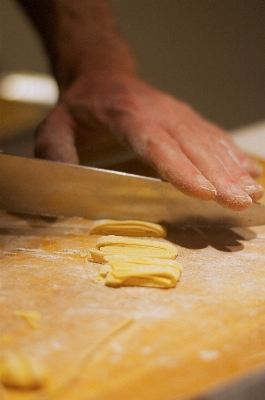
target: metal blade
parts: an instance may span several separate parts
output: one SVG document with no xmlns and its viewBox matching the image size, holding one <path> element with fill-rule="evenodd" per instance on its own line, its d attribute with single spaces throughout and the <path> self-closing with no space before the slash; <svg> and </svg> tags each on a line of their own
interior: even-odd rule
<svg viewBox="0 0 265 400">
<path fill-rule="evenodd" d="M 253 372 L 248 376 L 244 376 L 233 381 L 222 387 L 217 388 L 210 393 L 193 397 L 189 400 L 254 400 L 264 400 L 265 388 L 265 369 L 263 368 Z"/>
<path fill-rule="evenodd" d="M 224 226 L 228 227 L 265 225 L 265 206 L 258 203 L 252 204 L 246 211 L 231 211 L 220 206 L 213 201 L 200 201 L 182 194 L 169 183 L 156 179 L 100 169 L 20 157 L 0 153 L 0 208 L 13 212 L 29 214 L 52 216 L 80 216 L 91 219 L 109 218 L 114 219 L 136 219 L 157 222 L 193 226 Z"/>
</svg>

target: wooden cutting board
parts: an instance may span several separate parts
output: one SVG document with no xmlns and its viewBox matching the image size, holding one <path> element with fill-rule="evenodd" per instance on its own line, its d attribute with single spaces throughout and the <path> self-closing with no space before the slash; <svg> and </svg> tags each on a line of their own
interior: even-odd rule
<svg viewBox="0 0 265 400">
<path fill-rule="evenodd" d="M 212 229 L 170 229 L 167 238 L 179 248 L 179 261 L 183 267 L 183 274 L 176 288 L 165 290 L 150 288 L 109 288 L 94 282 L 100 266 L 89 261 L 89 248 L 95 245 L 98 237 L 89 235 L 90 221 L 79 218 L 57 219 L 20 216 L 1 211 L 0 216 L 0 273 L 1 285 L 0 332 L 1 348 L 22 351 L 43 361 L 48 367 L 47 396 L 41 397 L 41 391 L 30 391 L 6 390 L 7 399 L 37 399 L 150 400 L 190 399 L 195 396 L 231 382 L 265 366 L 265 226 L 222 230 Z M 21 311 L 37 311 L 41 317 L 39 327 L 33 327 L 23 318 L 15 313 Z"/>
</svg>

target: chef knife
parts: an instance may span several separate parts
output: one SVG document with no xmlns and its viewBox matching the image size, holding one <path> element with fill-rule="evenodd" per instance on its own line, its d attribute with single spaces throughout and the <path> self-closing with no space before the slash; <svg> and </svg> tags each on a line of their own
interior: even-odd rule
<svg viewBox="0 0 265 400">
<path fill-rule="evenodd" d="M 204 395 L 192 396 L 191 400 L 255 400 L 264 400 L 265 386 L 265 368 L 256 370 L 247 376 L 243 376 L 233 381 L 233 380 L 227 384 L 212 391 Z M 185 397 L 186 400 L 188 399 Z"/>
<path fill-rule="evenodd" d="M 214 226 L 231 227 L 265 225 L 265 206 L 255 202 L 247 209 L 243 211 L 233 211 L 223 208 L 213 201 L 201 201 L 185 195 L 180 192 L 169 183 L 157 179 L 144 177 L 130 174 L 57 162 L 15 156 L 1 153 L 0 158 L 0 208 L 12 212 L 45 216 L 79 216 L 91 219 L 134 219 L 188 226 Z"/>
</svg>

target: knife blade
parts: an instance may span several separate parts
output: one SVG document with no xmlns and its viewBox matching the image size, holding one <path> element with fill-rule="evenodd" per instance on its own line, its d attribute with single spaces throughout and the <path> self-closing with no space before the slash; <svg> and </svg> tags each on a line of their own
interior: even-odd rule
<svg viewBox="0 0 265 400">
<path fill-rule="evenodd" d="M 185 195 L 180 192 L 169 183 L 158 179 L 145 177 L 119 172 L 56 162 L 15 156 L 1 153 L 0 158 L 0 208 L 10 212 L 44 216 L 79 216 L 91 219 L 135 219 L 155 222 L 198 227 L 207 226 L 226 227 L 252 226 L 265 224 L 265 206 L 255 202 L 247 209 L 243 211 L 233 211 L 223 208 L 213 201 L 201 201 Z"/>
<path fill-rule="evenodd" d="M 191 400 L 250 400 L 264 400 L 265 386 L 265 369 L 262 368 L 252 372 L 248 375 L 242 376 L 235 379 L 226 384 L 216 388 L 210 392 L 202 395 L 192 396 Z"/>
</svg>

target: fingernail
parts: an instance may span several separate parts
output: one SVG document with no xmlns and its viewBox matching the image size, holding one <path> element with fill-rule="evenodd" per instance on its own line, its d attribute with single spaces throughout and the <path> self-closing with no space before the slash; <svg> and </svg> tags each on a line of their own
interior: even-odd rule
<svg viewBox="0 0 265 400">
<path fill-rule="evenodd" d="M 250 203 L 252 202 L 252 200 L 249 195 L 245 192 L 236 184 L 231 184 L 228 188 L 232 196 L 238 198 L 238 199 L 243 201 L 243 200 Z"/>
<path fill-rule="evenodd" d="M 261 194 L 261 196 L 264 191 L 263 187 L 260 185 L 250 177 L 248 176 L 243 176 L 240 181 L 240 182 L 244 187 L 248 194 L 250 194 L 250 195 L 254 193 L 260 194 Z"/>
<path fill-rule="evenodd" d="M 216 188 L 203 176 L 202 175 L 198 175 L 197 174 L 196 179 L 199 184 L 201 188 L 214 192 L 216 195 L 217 193 Z"/>
</svg>

